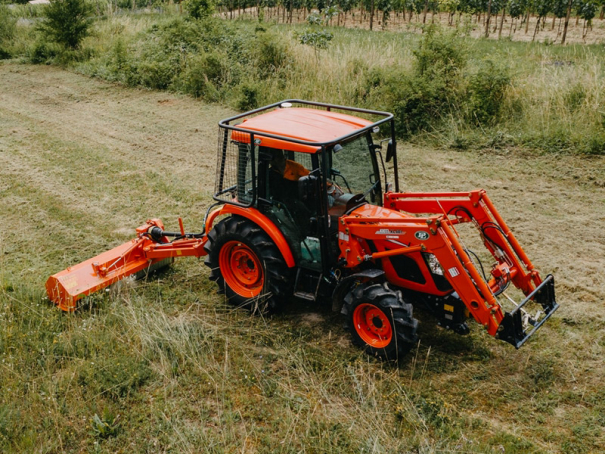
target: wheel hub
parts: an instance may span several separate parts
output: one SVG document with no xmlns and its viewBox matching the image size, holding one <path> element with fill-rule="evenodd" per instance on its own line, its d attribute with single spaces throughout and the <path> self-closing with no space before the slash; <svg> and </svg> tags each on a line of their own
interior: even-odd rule
<svg viewBox="0 0 605 454">
<path fill-rule="evenodd" d="M 389 345 L 392 339 L 392 330 L 391 325 L 387 316 L 380 308 L 372 304 L 364 303 L 356 307 L 353 314 L 353 319 L 355 330 L 364 342 L 375 348 L 383 348 Z"/>
<path fill-rule="evenodd" d="M 253 297 L 259 295 L 263 286 L 263 271 L 261 263 L 254 251 L 244 243 L 236 241 L 229 241 L 222 246 L 219 256 L 219 266 L 226 284 L 236 293 L 244 297 Z"/>
</svg>

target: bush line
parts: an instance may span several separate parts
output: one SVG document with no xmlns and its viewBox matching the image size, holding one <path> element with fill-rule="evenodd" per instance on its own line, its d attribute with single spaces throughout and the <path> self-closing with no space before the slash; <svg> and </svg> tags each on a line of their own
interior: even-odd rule
<svg viewBox="0 0 605 454">
<path fill-rule="evenodd" d="M 532 73 L 519 74 L 519 65 L 511 62 L 511 54 L 525 52 L 530 59 L 546 52 L 547 45 L 478 41 L 460 35 L 459 31 L 447 32 L 437 26 L 427 26 L 421 36 L 396 33 L 373 34 L 367 31 L 334 29 L 334 40 L 322 48 L 305 46 L 296 26 L 273 26 L 251 21 L 227 21 L 208 16 L 209 4 L 200 0 L 186 5 L 194 9 L 195 15 L 158 14 L 102 16 L 95 21 L 91 37 L 80 36 L 75 39 L 58 34 L 47 17 L 36 25 L 18 23 L 5 6 L 0 17 L 0 56 L 38 64 L 56 64 L 68 66 L 88 75 L 139 87 L 185 93 L 208 102 L 226 104 L 238 110 L 246 110 L 286 98 L 304 98 L 391 111 L 396 115 L 399 138 L 420 144 L 458 149 L 507 149 L 520 148 L 541 152 L 605 155 L 605 107 L 599 93 L 603 89 L 602 65 L 585 45 L 585 57 L 577 60 L 582 65 L 590 65 L 595 77 L 588 81 L 577 80 L 570 87 L 566 82 L 582 73 L 583 67 L 575 68 L 575 61 L 553 60 L 555 81 L 531 81 Z M 364 52 L 379 53 L 390 44 L 383 59 L 364 58 Z M 77 3 L 84 0 L 56 0 Z"/>
</svg>

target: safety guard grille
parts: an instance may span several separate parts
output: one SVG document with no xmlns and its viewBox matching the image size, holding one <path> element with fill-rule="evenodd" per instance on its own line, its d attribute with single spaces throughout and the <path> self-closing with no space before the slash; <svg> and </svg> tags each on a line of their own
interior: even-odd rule
<svg viewBox="0 0 605 454">
<path fill-rule="evenodd" d="M 256 196 L 256 187 L 255 150 L 253 134 L 238 132 L 238 138 L 245 140 L 239 141 L 233 140 L 231 130 L 219 128 L 217 163 L 217 168 L 214 199 L 218 201 L 248 207 L 254 204 Z M 243 135 L 250 136 L 243 139 Z"/>
</svg>

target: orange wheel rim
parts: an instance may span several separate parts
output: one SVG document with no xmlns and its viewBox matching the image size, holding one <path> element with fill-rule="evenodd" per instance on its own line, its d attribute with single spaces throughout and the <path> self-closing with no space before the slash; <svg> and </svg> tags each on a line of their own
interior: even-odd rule
<svg viewBox="0 0 605 454">
<path fill-rule="evenodd" d="M 375 348 L 385 348 L 391 342 L 393 333 L 391 325 L 386 315 L 383 311 L 373 304 L 363 303 L 356 307 L 353 314 L 353 321 L 355 329 L 357 333 L 365 343 Z"/>
<path fill-rule="evenodd" d="M 263 286 L 263 272 L 261 263 L 256 254 L 246 244 L 236 241 L 228 241 L 221 249 L 219 255 L 219 267 L 226 284 L 237 294 L 244 297 L 255 297 L 261 293 Z"/>
</svg>

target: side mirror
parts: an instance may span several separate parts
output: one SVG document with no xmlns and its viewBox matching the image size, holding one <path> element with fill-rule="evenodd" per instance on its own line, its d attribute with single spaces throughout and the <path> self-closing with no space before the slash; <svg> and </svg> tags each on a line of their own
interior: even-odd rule
<svg viewBox="0 0 605 454">
<path fill-rule="evenodd" d="M 394 156 L 395 154 L 395 146 L 392 141 L 392 140 L 393 139 L 389 140 L 387 147 L 386 158 L 386 162 L 390 162 Z"/>
<path fill-rule="evenodd" d="M 299 178 L 298 183 L 298 191 L 299 199 L 304 202 L 307 203 L 314 200 L 318 200 L 320 191 L 320 185 L 319 178 L 314 175 L 310 174 Z"/>
</svg>

